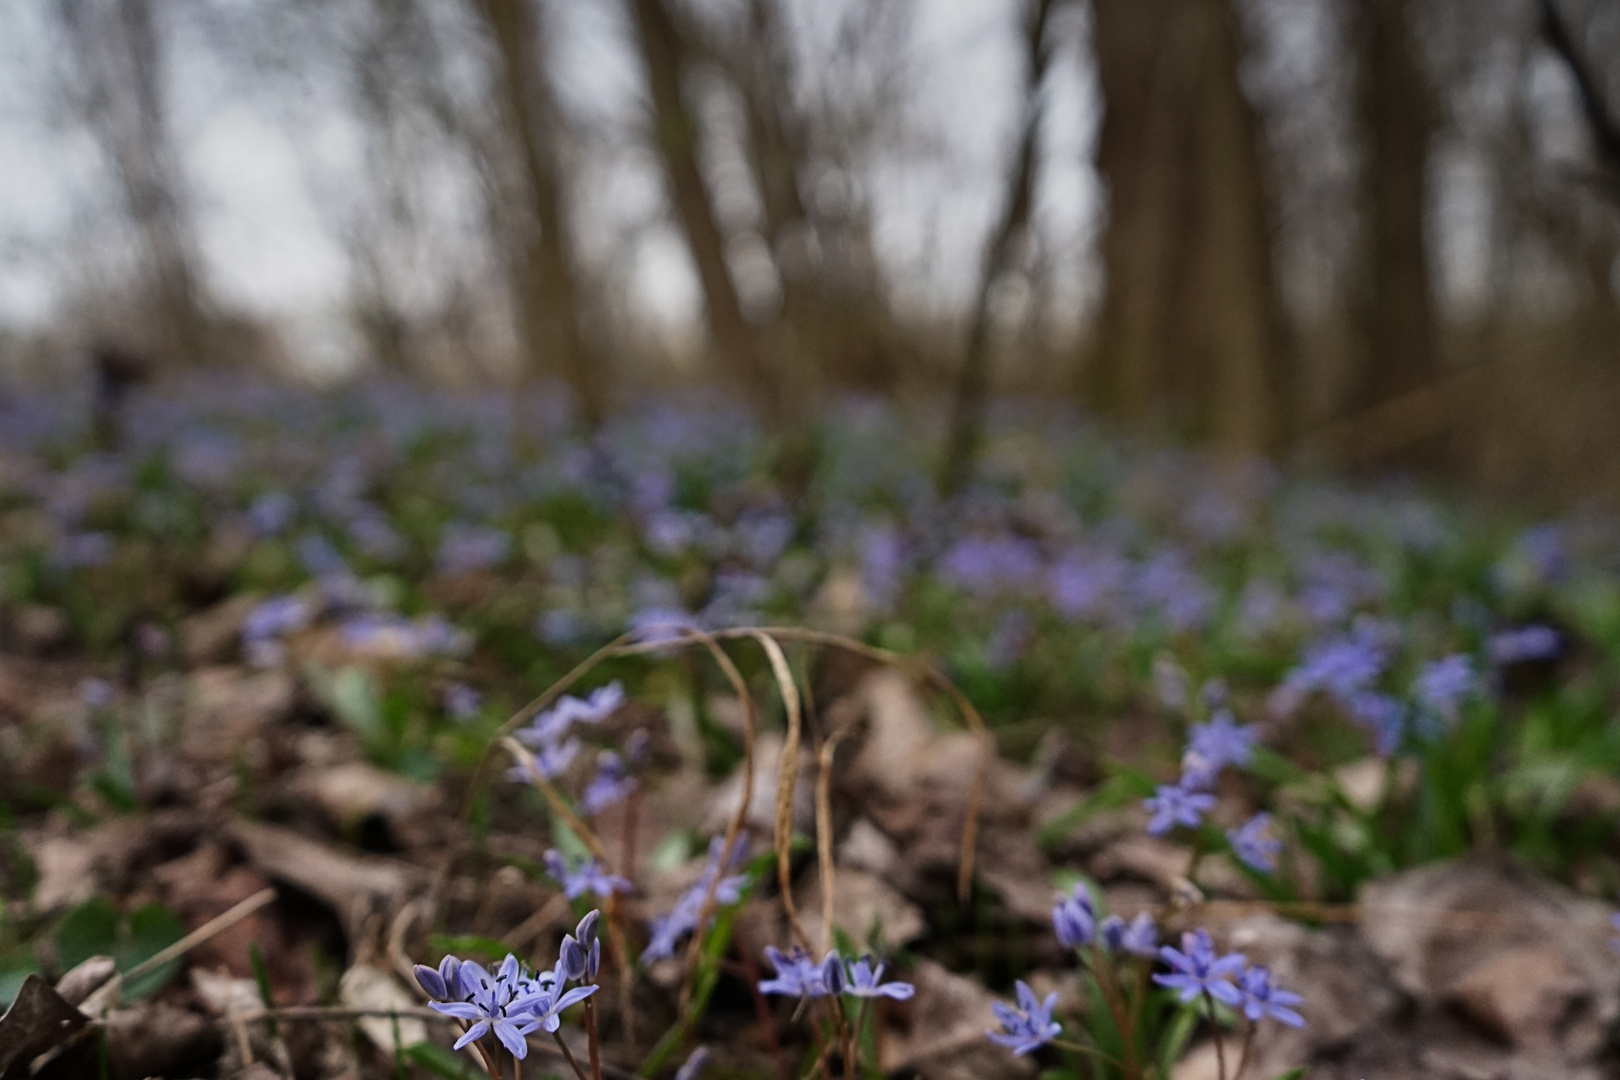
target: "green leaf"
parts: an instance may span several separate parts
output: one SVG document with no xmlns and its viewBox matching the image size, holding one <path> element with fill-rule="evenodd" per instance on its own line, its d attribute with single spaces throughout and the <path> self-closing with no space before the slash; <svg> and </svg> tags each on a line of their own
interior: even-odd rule
<svg viewBox="0 0 1620 1080">
<path fill-rule="evenodd" d="M 306 667 L 306 678 L 316 699 L 369 746 L 385 734 L 376 690 L 370 674 L 363 668 L 352 666 L 346 667 L 334 674 L 313 663 Z"/>
<path fill-rule="evenodd" d="M 268 1009 L 273 1007 L 272 989 L 267 965 L 257 941 L 249 942 L 249 958 L 255 983 L 263 1006 Z M 267 1023 L 266 1032 L 272 1041 L 279 1038 L 279 1025 L 272 1016 Z"/>
<path fill-rule="evenodd" d="M 127 938 L 115 954 L 118 970 L 124 971 L 134 967 L 180 940 L 186 934 L 183 923 L 174 911 L 159 903 L 150 903 L 137 909 L 129 916 Z M 124 984 L 123 993 L 127 1000 L 139 1000 L 157 991 L 177 972 L 182 960 L 177 957 Z"/>
<path fill-rule="evenodd" d="M 1290 1070 L 1276 1077 L 1275 1080 L 1303 1080 L 1307 1073 L 1307 1067 L 1302 1066 Z"/>
<path fill-rule="evenodd" d="M 489 937 L 477 935 L 432 935 L 429 940 L 434 950 L 464 956 L 468 954 L 482 955 L 494 960 L 501 960 L 513 950 L 503 942 Z"/>
<path fill-rule="evenodd" d="M 108 898 L 97 896 L 71 910 L 58 926 L 54 936 L 57 963 L 64 973 L 93 956 L 115 954 L 118 944 L 119 912 Z"/>
<path fill-rule="evenodd" d="M 463 1055 L 459 1055 L 434 1043 L 420 1042 L 404 1048 L 402 1055 L 413 1064 L 447 1080 L 463 1080 L 476 1075 L 472 1068 L 470 1059 Z"/>
</svg>

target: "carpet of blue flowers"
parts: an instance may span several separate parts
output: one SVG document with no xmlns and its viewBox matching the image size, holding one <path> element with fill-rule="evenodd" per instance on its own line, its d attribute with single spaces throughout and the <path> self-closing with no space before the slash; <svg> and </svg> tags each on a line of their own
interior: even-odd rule
<svg viewBox="0 0 1620 1080">
<path fill-rule="evenodd" d="M 47 993 L 86 1010 L 85 1032 L 13 1060 L 0 1038 L 0 1076 L 104 1075 L 605 1076 L 1239 1077 L 1468 1075 L 1450 1046 L 1594 1077 L 1617 1065 L 1620 845 L 1620 530 L 1595 513 L 1537 521 L 1392 482 L 1353 484 L 1116 441 L 1071 418 L 1009 409 L 997 418 L 973 484 L 948 499 L 933 484 L 937 433 L 927 420 L 861 401 L 832 410 L 788 451 L 730 406 L 700 399 L 626 414 L 587 438 L 542 395 L 454 396 L 377 382 L 333 394 L 217 378 L 140 392 L 109 441 L 69 395 L 14 400 L 0 420 L 0 1000 Z M 1371 896 L 1452 866 L 1558 899 L 1579 955 L 1493 975 L 1499 956 L 1546 948 L 1506 902 L 1376 908 Z M 1505 942 L 1464 972 L 1402 974 L 1427 939 L 1379 944 L 1420 915 L 1436 929 Z M 143 1056 L 118 1033 L 163 1018 L 190 1034 Z M 1532 968 L 1580 1005 L 1514 1004 Z M 98 955 L 113 957 L 89 1006 L 68 993 Z M 1354 1027 L 1341 1003 L 1394 1000 Z"/>
</svg>

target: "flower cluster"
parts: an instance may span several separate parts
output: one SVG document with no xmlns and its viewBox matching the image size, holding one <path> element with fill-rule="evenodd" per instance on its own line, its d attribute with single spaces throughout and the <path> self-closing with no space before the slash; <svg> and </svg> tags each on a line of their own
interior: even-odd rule
<svg viewBox="0 0 1620 1080">
<path fill-rule="evenodd" d="M 746 856 L 744 840 L 739 836 L 726 867 L 722 870 L 721 859 L 724 849 L 724 838 L 716 837 L 711 841 L 707 864 L 698 881 L 684 892 L 668 915 L 654 918 L 650 925 L 650 940 L 640 957 L 645 964 L 672 956 L 681 939 L 699 929 L 699 921 L 712 884 L 714 888 L 714 902 L 717 907 L 740 903 L 751 880 L 747 874 L 720 875 L 738 866 Z"/>
<path fill-rule="evenodd" d="M 586 699 L 565 695 L 550 708 L 541 712 L 525 727 L 514 734 L 517 740 L 534 751 L 534 766 L 546 780 L 556 779 L 573 761 L 580 750 L 580 741 L 571 735 L 572 728 L 578 723 L 595 724 L 609 717 L 625 703 L 625 692 L 618 681 L 593 691 Z M 522 782 L 533 782 L 526 767 L 516 766 L 509 773 L 512 779 Z"/>
<path fill-rule="evenodd" d="M 593 859 L 587 858 L 576 868 L 572 868 L 564 857 L 553 848 L 544 853 L 543 859 L 548 875 L 561 885 L 567 898 L 572 900 L 590 892 L 603 901 L 616 893 L 624 893 L 632 890 L 634 884 L 624 877 L 610 874 Z"/>
<path fill-rule="evenodd" d="M 1302 997 L 1274 986 L 1269 970 L 1259 965 L 1250 965 L 1242 954 L 1218 955 L 1209 934 L 1201 928 L 1181 934 L 1181 948 L 1158 945 L 1158 929 L 1145 911 L 1128 922 L 1115 914 L 1098 921 L 1095 903 L 1082 882 L 1056 901 L 1052 914 L 1053 929 L 1063 947 L 1082 950 L 1081 958 L 1100 982 L 1120 986 L 1119 973 L 1103 974 L 1101 965 L 1116 968 L 1126 963 L 1161 962 L 1168 970 L 1152 973 L 1153 983 L 1173 991 L 1184 1005 L 1208 998 L 1241 1011 L 1252 1024 L 1269 1018 L 1293 1026 L 1304 1026 L 1304 1019 L 1294 1008 L 1302 1003 Z M 1058 1038 L 1064 1028 L 1052 1015 L 1059 996 L 1054 992 L 1040 1001 L 1025 982 L 1016 982 L 1018 1008 L 997 1001 L 991 1008 L 1003 1029 L 986 1031 L 987 1037 L 1018 1055 L 1028 1054 Z M 800 957 L 798 975 L 806 979 L 815 969 L 807 957 Z"/>
<path fill-rule="evenodd" d="M 1208 722 L 1194 725 L 1190 732 L 1188 746 L 1183 756 L 1181 776 L 1175 784 L 1161 786 L 1143 805 L 1151 815 L 1147 828 L 1151 835 L 1162 836 L 1177 826 L 1197 827 L 1216 802 L 1211 790 L 1222 769 L 1228 766 L 1245 767 L 1252 760 L 1257 737 L 1252 726 L 1238 724 L 1228 708 L 1217 706 Z"/>
<path fill-rule="evenodd" d="M 601 944 L 597 934 L 599 913 L 593 910 L 581 921 L 574 935 L 565 936 L 555 968 L 531 973 L 510 953 L 493 974 L 478 963 L 446 955 L 437 969 L 420 964 L 414 969 L 418 983 L 431 999 L 429 1007 L 467 1025 L 454 1047 L 458 1051 L 491 1034 L 518 1060 L 527 1056 L 526 1036 L 536 1031 L 557 1032 L 563 1011 L 596 993 L 595 978 L 600 964 Z M 569 989 L 569 982 L 582 984 Z"/>
<path fill-rule="evenodd" d="M 831 950 L 818 962 L 801 947 L 795 947 L 791 953 L 784 954 L 773 947 L 766 947 L 766 955 L 776 972 L 775 978 L 758 982 L 759 993 L 805 999 L 844 995 L 860 998 L 884 997 L 896 1000 L 909 1000 L 915 993 L 915 985 L 902 981 L 883 982 L 884 964 L 867 955 L 858 959 L 847 959 Z"/>
</svg>

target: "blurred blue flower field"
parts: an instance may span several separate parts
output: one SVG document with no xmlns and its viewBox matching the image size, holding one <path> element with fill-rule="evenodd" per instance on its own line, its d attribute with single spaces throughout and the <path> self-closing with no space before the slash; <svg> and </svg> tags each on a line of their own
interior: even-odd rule
<svg viewBox="0 0 1620 1080">
<path fill-rule="evenodd" d="M 1071 417 L 1002 405 L 971 483 L 947 499 L 934 486 L 939 429 L 930 418 L 854 400 L 783 440 L 734 407 L 702 397 L 624 414 L 588 435 L 542 394 L 451 395 L 380 381 L 328 393 L 218 377 L 139 391 L 109 438 L 66 396 L 11 400 L 0 424 L 0 998 L 104 955 L 123 973 L 159 957 L 92 1026 L 173 1009 L 200 1034 L 149 1059 L 101 1040 L 112 1075 L 240 1075 L 257 1061 L 279 1076 L 380 1075 L 462 1075 L 441 1015 L 477 1017 L 482 1068 L 530 1044 L 555 1073 L 669 1075 L 702 1044 L 685 1076 L 921 1075 L 1180 1076 L 1213 1051 L 1223 1078 L 1384 1067 L 1390 1077 L 1457 1040 L 1598 1069 L 1614 1044 L 1558 1035 L 1620 1015 L 1620 958 L 1606 949 L 1620 874 L 1620 531 L 1594 514 L 1539 521 L 1396 481 L 1356 483 L 1122 441 Z M 1591 939 L 1543 981 L 1555 989 L 1606 963 L 1611 976 L 1555 1021 L 1505 1008 L 1488 966 L 1541 942 L 1501 909 L 1516 889 L 1568 907 L 1565 930 Z M 1435 933 L 1509 927 L 1470 970 L 1402 975 L 1399 946 L 1379 945 L 1370 894 L 1425 880 Z M 599 906 L 602 994 L 562 993 L 558 938 Z M 1335 1016 L 1319 967 L 1367 975 L 1404 1013 L 1479 1031 L 1438 1034 L 1396 1009 Z M 452 993 L 473 971 L 547 997 L 544 1031 L 494 999 Z M 266 888 L 275 900 L 170 956 L 162 950 Z M 84 1039 L 48 1047 L 58 1063 L 0 1065 L 5 1077 L 83 1066 Z M 1437 866 L 1499 883 L 1449 909 Z M 405 975 L 420 962 L 437 989 L 431 1014 Z M 360 992 L 360 967 L 387 990 Z"/>
</svg>

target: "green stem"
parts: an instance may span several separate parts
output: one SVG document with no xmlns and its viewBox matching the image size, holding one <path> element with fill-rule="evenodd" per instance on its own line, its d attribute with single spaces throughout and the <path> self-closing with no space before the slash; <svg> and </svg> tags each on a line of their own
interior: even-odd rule
<svg viewBox="0 0 1620 1080">
<path fill-rule="evenodd" d="M 1203 996 L 1209 1021 L 1211 1025 L 1216 1047 L 1219 1080 L 1227 1080 L 1224 1046 L 1221 1030 L 1217 1020 L 1214 998 L 1206 991 Z"/>
</svg>

